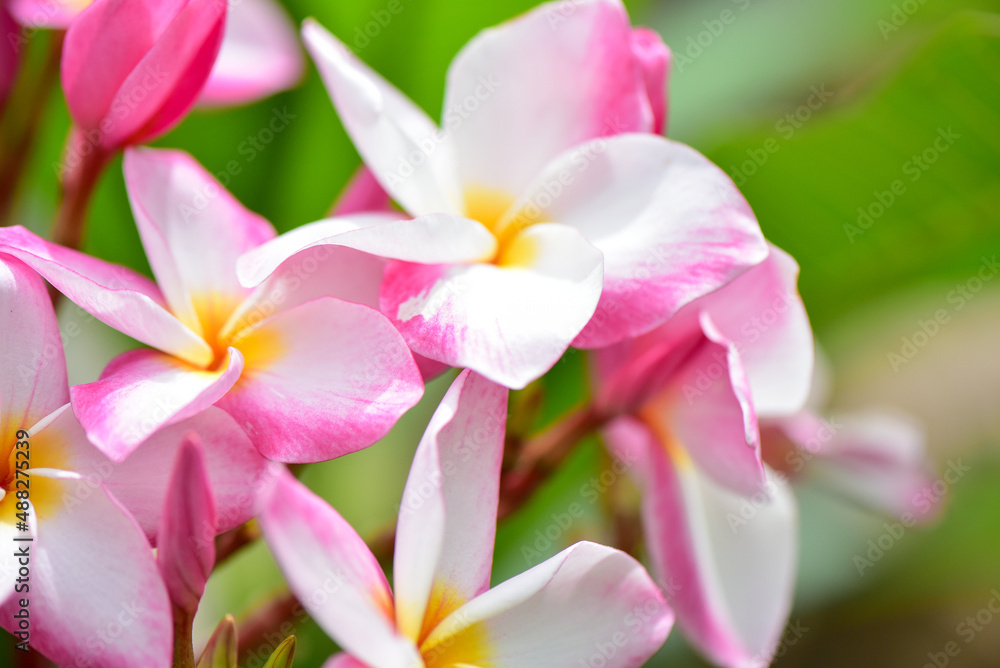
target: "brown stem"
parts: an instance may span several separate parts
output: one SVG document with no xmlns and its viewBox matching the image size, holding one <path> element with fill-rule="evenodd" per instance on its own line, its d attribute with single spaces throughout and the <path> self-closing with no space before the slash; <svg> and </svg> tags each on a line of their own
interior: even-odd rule
<svg viewBox="0 0 1000 668">
<path fill-rule="evenodd" d="M 505 473 L 501 480 L 500 501 L 498 512 L 498 521 L 508 517 L 522 506 L 551 474 L 568 456 L 582 439 L 598 428 L 606 421 L 606 417 L 588 405 L 587 407 L 574 413 L 551 429 L 524 444 L 518 461 L 513 469 Z"/>
<path fill-rule="evenodd" d="M 174 605 L 173 611 L 174 646 L 173 668 L 194 668 L 194 659 L 192 634 L 194 615 Z"/>
<path fill-rule="evenodd" d="M 26 105 L 27 113 L 23 125 L 16 133 L 17 139 L 0 167 L 0 225 L 8 225 L 16 190 L 25 165 L 32 152 L 42 122 L 49 97 L 59 78 L 62 49 L 65 31 L 55 31 L 50 38 L 46 60 L 30 99 Z"/>
<path fill-rule="evenodd" d="M 307 617 L 305 610 L 291 591 L 285 590 L 272 600 L 252 613 L 240 624 L 238 632 L 238 657 L 241 664 L 251 655 L 262 655 L 265 660 L 284 638 L 291 634 L 295 624 Z"/>
</svg>

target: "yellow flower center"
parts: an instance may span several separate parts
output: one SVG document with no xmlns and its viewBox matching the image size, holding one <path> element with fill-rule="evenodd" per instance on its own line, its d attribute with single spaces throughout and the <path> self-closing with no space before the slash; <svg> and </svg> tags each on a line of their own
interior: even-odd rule
<svg viewBox="0 0 1000 668">
<path fill-rule="evenodd" d="M 537 245 L 532 238 L 521 233 L 527 228 L 536 223 L 541 222 L 541 213 L 530 211 L 526 208 L 518 211 L 513 210 L 514 198 L 505 192 L 499 190 L 476 186 L 469 186 L 464 193 L 466 217 L 481 222 L 497 239 L 497 252 L 489 261 L 497 266 L 506 267 L 528 267 L 536 260 L 538 251 Z"/>
</svg>

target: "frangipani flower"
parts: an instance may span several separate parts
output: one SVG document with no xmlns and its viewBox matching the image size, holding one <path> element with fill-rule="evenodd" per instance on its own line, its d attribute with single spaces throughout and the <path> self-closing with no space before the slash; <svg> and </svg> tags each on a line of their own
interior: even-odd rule
<svg viewBox="0 0 1000 668">
<path fill-rule="evenodd" d="M 254 101 L 291 87 L 300 79 L 304 64 L 294 25 L 282 6 L 274 0 L 242 0 L 229 3 L 221 48 L 198 100 L 202 106 L 236 105 Z M 92 4 L 92 0 L 12 0 L 11 7 L 20 23 L 34 28 L 66 29 L 85 8 Z"/>
<path fill-rule="evenodd" d="M 380 294 L 381 309 L 398 327 L 415 353 L 453 366 L 468 367 L 508 387 L 521 388 L 550 368 L 569 346 L 598 347 L 651 330 L 691 300 L 722 285 L 765 257 L 766 247 L 750 208 L 726 175 L 692 149 L 652 134 L 663 125 L 666 49 L 647 32 L 635 32 L 620 1 L 588 0 L 574 4 L 570 13 L 555 2 L 478 36 L 454 59 L 448 77 L 443 129 L 315 22 L 307 22 L 302 32 L 347 130 L 369 168 L 388 193 L 414 219 L 359 228 L 334 220 L 303 226 L 248 255 L 240 269 L 243 283 L 256 286 L 289 257 L 318 243 L 380 249 L 389 260 Z"/>
<path fill-rule="evenodd" d="M 47 426 L 61 414 L 69 397 L 59 329 L 43 281 L 20 261 L 0 256 L 0 336 L 3 358 L 0 368 L 0 446 L 3 450 L 0 511 L 0 537 L 6 546 L 0 557 L 3 579 L 0 591 L 2 626 L 36 649 L 61 665 L 99 665 L 109 668 L 170 667 L 172 632 L 169 602 L 149 544 L 140 527 L 98 479 L 92 483 L 75 469 L 74 451 L 90 446 L 85 441 L 67 442 L 47 437 Z M 27 609 L 30 629 L 20 628 L 17 613 Z"/>
<path fill-rule="evenodd" d="M 648 551 L 663 580 L 679 585 L 671 603 L 677 611 L 679 623 L 695 646 L 718 665 L 743 667 L 766 665 L 779 641 L 791 604 L 797 549 L 796 506 L 788 484 L 763 466 L 757 416 L 792 414 L 801 408 L 808 394 L 813 362 L 813 341 L 807 317 L 795 287 L 798 267 L 790 257 L 773 246 L 767 259 L 725 287 L 683 308 L 672 321 L 644 336 L 595 353 L 599 381 L 598 406 L 608 415 L 621 415 L 604 430 L 610 448 L 631 467 L 644 491 L 643 516 Z"/>
<path fill-rule="evenodd" d="M 672 623 L 672 614 L 648 574 L 634 559 L 614 549 L 582 542 L 515 578 L 489 590 L 506 414 L 506 390 L 467 370 L 454 383 L 432 419 L 416 453 L 403 496 L 397 532 L 393 593 L 369 548 L 338 513 L 291 476 L 284 476 L 274 489 L 260 518 L 264 534 L 290 585 L 312 616 L 347 652 L 329 661 L 327 668 L 444 668 L 448 666 L 493 666 L 497 668 L 522 668 L 588 665 L 598 656 L 602 666 L 621 668 L 639 667 L 663 644 Z"/>
<path fill-rule="evenodd" d="M 228 0 L 166 0 L 159 2 L 144 0 L 96 0 L 70 22 L 63 48 L 61 72 L 63 91 L 76 128 L 91 150 L 107 153 L 125 146 L 147 142 L 165 133 L 179 122 L 194 104 L 210 73 L 221 45 Z"/>
<path fill-rule="evenodd" d="M 349 266 L 331 262 L 277 272 L 268 283 L 253 291 L 240 286 L 234 272 L 239 255 L 276 236 L 270 223 L 245 209 L 188 155 L 172 151 L 132 149 L 125 156 L 126 183 L 139 231 L 158 285 L 134 272 L 43 241 L 22 228 L 0 228 L 0 253 L 11 253 L 31 266 L 65 295 L 103 322 L 154 348 L 129 351 L 112 361 L 99 381 L 72 388 L 73 408 L 91 441 L 115 462 L 123 460 L 155 431 L 216 405 L 234 418 L 266 457 L 285 462 L 324 461 L 367 446 L 384 436 L 400 416 L 419 400 L 424 386 L 404 340 L 383 315 L 373 309 L 337 298 L 355 291 Z"/>
</svg>

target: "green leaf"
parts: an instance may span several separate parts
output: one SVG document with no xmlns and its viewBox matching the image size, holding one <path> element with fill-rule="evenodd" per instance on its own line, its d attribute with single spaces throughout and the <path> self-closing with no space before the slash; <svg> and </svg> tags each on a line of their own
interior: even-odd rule
<svg viewBox="0 0 1000 668">
<path fill-rule="evenodd" d="M 217 627 L 206 646 L 197 664 L 197 668 L 237 668 L 237 630 L 235 620 L 232 615 L 226 615 Z"/>
<path fill-rule="evenodd" d="M 815 323 L 820 327 L 860 304 L 931 276 L 965 278 L 979 269 L 985 249 L 1000 249 L 1000 110 L 995 103 L 1000 95 L 1000 16 L 969 12 L 958 15 L 898 63 L 859 96 L 850 92 L 857 84 L 828 84 L 836 96 L 815 111 L 802 106 L 799 121 L 787 124 L 783 113 L 769 118 L 756 130 L 705 152 L 733 177 L 752 205 L 768 238 L 793 254 L 803 267 L 800 288 Z"/>
<path fill-rule="evenodd" d="M 269 659 L 263 668 L 291 668 L 293 661 L 295 651 L 296 639 L 294 635 L 285 639 L 274 652 Z"/>
</svg>

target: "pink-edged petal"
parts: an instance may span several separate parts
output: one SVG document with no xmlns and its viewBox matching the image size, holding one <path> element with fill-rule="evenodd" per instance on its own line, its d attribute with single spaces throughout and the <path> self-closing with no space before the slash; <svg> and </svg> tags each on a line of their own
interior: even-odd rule
<svg viewBox="0 0 1000 668">
<path fill-rule="evenodd" d="M 628 132 L 649 132 L 654 124 L 647 92 L 643 69 L 633 54 L 630 21 L 622 4 L 616 0 L 593 0 L 568 6 L 548 3 L 516 19 L 478 34 L 454 59 L 449 69 L 443 123 L 454 143 L 459 175 L 464 185 L 484 187 L 515 194 L 521 193 L 552 159 L 568 149 L 592 139 Z"/>
<path fill-rule="evenodd" d="M 43 281 L 35 272 L 19 261 L 9 256 L 0 255 L 0 370 L 0 443 L 6 453 L 16 440 L 15 435 L 18 430 L 26 429 L 68 401 L 67 371 L 60 329 Z"/>
<path fill-rule="evenodd" d="M 276 483 L 260 517 L 261 526 L 266 540 L 289 584 L 313 619 L 351 655 L 372 668 L 408 668 L 421 665 L 419 655 L 412 643 L 396 633 L 394 626 L 392 595 L 381 569 L 365 543 L 345 519 L 324 501 L 286 472 Z"/>
<path fill-rule="evenodd" d="M 155 543 L 165 502 L 171 472 L 181 445 L 194 433 L 204 444 L 204 459 L 216 507 L 216 531 L 202 538 L 209 541 L 218 533 L 234 528 L 255 516 L 259 510 L 262 497 L 267 493 L 281 467 L 262 457 L 246 435 L 229 415 L 217 408 L 211 407 L 193 417 L 162 429 L 152 436 L 123 462 L 113 462 L 87 441 L 82 427 L 68 406 L 31 430 L 32 447 L 49 445 L 63 453 L 63 466 L 84 476 L 84 483 L 76 491 L 77 496 L 87 494 L 97 483 L 102 483 L 138 522 L 151 541 Z"/>
<path fill-rule="evenodd" d="M 426 623 L 440 620 L 471 599 L 490 588 L 500 476 L 507 414 L 507 390 L 467 369 L 454 382 L 433 416 L 417 449 L 402 497 L 396 534 L 394 576 L 397 624 L 400 632 L 417 641 Z"/>
<path fill-rule="evenodd" d="M 173 643 L 170 604 L 150 547 L 140 528 L 121 506 L 101 485 L 95 485 L 84 498 L 75 493 L 83 479 L 74 473 L 32 470 L 33 511 L 38 513 L 37 538 L 30 545 L 31 558 L 30 591 L 9 600 L 0 611 L 3 626 L 13 632 L 20 597 L 28 598 L 31 621 L 30 647 L 61 665 L 97 665 L 109 668 L 170 667 Z M 48 497 L 39 505 L 38 496 Z"/>
<path fill-rule="evenodd" d="M 684 305 L 720 287 L 767 257 L 767 246 L 753 213 L 727 175 L 691 148 L 651 134 L 632 134 L 593 141 L 567 152 L 556 158 L 526 192 L 514 208 L 536 219 L 554 221 L 575 227 L 605 255 L 604 292 L 594 317 L 573 345 L 596 349 L 646 332 L 666 321 Z"/>
<path fill-rule="evenodd" d="M 602 254 L 571 228 L 555 224 L 536 224 L 521 232 L 499 265 L 479 264 L 462 266 L 422 265 L 400 262 L 388 262 L 382 287 L 381 306 L 416 353 L 452 366 L 470 368 L 502 385 L 518 390 L 539 377 L 555 364 L 592 315 L 600 293 L 603 264 Z"/>
<path fill-rule="evenodd" d="M 83 130 L 99 130 L 101 147 L 116 147 L 148 140 L 165 132 L 178 122 L 193 105 L 211 70 L 222 41 L 227 4 L 225 0 L 172 0 L 156 3 L 97 0 L 72 21 L 67 32 L 62 61 L 62 83 L 73 118 Z"/>
<path fill-rule="evenodd" d="M 323 664 L 323 668 L 367 668 L 369 667 L 346 654 L 340 654 L 332 657 L 325 663 Z"/>
<path fill-rule="evenodd" d="M 152 269 L 171 309 L 185 324 L 208 340 L 213 340 L 236 307 L 250 292 L 239 284 L 236 274 L 237 259 L 244 253 L 274 238 L 276 234 L 269 222 L 246 209 L 222 185 L 188 154 L 180 151 L 137 148 L 126 151 L 123 167 L 132 210 Z"/>
<path fill-rule="evenodd" d="M 779 248 L 771 246 L 767 259 L 748 270 L 729 284 L 689 306 L 710 314 L 719 331 L 737 346 L 749 380 L 754 406 L 760 417 L 789 416 L 801 410 L 807 402 L 812 382 L 815 355 L 812 331 L 806 311 L 796 286 L 799 269 L 794 259 Z"/>
<path fill-rule="evenodd" d="M 236 382 L 245 367 L 241 352 L 231 348 L 217 371 L 207 371 L 198 369 L 156 351 L 143 349 L 126 352 L 114 359 L 103 372 L 101 379 L 93 383 L 75 386 L 70 390 L 73 409 L 84 427 L 91 442 L 114 461 L 122 461 L 157 430 L 199 413 L 219 400 Z"/>
<path fill-rule="evenodd" d="M 672 59 L 671 51 L 663 42 L 659 34 L 653 30 L 641 27 L 633 30 L 631 36 L 631 43 L 633 54 L 642 67 L 646 92 L 650 103 L 654 121 L 652 131 L 657 134 L 663 134 L 666 128 L 668 113 L 667 87 Z"/>
<path fill-rule="evenodd" d="M 618 458 L 632 463 L 630 468 L 644 490 L 643 519 L 647 546 L 657 574 L 667 586 L 678 621 L 690 641 L 714 663 L 729 668 L 753 668 L 765 664 L 777 646 L 789 614 L 795 578 L 797 545 L 797 509 L 791 491 L 781 478 L 769 474 L 765 489 L 748 498 L 723 488 L 683 454 L 668 455 L 668 449 L 645 426 L 631 418 L 619 418 L 604 431 L 610 446 Z"/>
<path fill-rule="evenodd" d="M 341 42 L 313 20 L 306 20 L 302 30 L 303 40 L 314 60 L 340 117 L 358 152 L 386 190 L 412 215 L 439 213 L 460 213 L 462 209 L 450 148 L 443 134 L 429 117 L 400 92 L 360 60 Z"/>
<path fill-rule="evenodd" d="M 42 239 L 20 226 L 0 228 L 0 252 L 14 256 L 32 268 L 74 303 L 106 324 L 142 342 L 196 365 L 207 365 L 212 361 L 213 353 L 209 345 L 168 311 L 160 290 L 152 281 L 125 267 L 111 264 Z"/>
<path fill-rule="evenodd" d="M 656 431 L 660 441 L 671 447 L 682 449 L 720 485 L 741 494 L 754 494 L 765 481 L 757 419 L 750 398 L 748 382 L 736 347 L 718 334 L 708 316 L 702 315 L 704 333 L 696 346 L 689 350 L 684 363 L 674 369 L 668 386 L 640 409 L 639 414 Z"/>
<path fill-rule="evenodd" d="M 875 511 L 925 523 L 936 518 L 941 511 L 943 496 L 934 492 L 935 475 L 926 451 L 924 430 L 910 417 L 893 412 L 870 410 L 865 412 L 842 415 L 826 420 L 810 412 L 762 423 L 765 452 L 778 441 L 787 438 L 798 450 L 786 451 L 783 459 L 775 464 L 795 475 L 800 475 Z M 960 462 L 944 475 L 957 480 L 965 473 Z"/>
<path fill-rule="evenodd" d="M 8 0 L 9 10 L 19 24 L 26 27 L 65 30 L 76 16 L 89 4 L 89 0 Z M 8 34 L 5 29 L 4 34 Z"/>
<path fill-rule="evenodd" d="M 255 101 L 292 87 L 301 79 L 304 68 L 304 61 L 295 26 L 285 9 L 276 0 L 243 0 L 230 6 L 227 17 L 222 45 L 208 79 L 198 101 L 199 106 L 213 106 L 234 105 Z"/>
<path fill-rule="evenodd" d="M 496 238 L 479 222 L 448 214 L 422 216 L 412 220 L 400 220 L 399 214 L 387 213 L 358 213 L 316 222 L 299 227 L 245 254 L 239 261 L 238 274 L 243 285 L 254 286 L 262 282 L 284 262 L 298 253 L 319 245 L 343 246 L 386 258 L 430 264 L 437 263 L 468 263 L 490 258 L 497 252 Z"/>
<path fill-rule="evenodd" d="M 235 418 L 266 457 L 283 462 L 322 462 L 366 447 L 386 435 L 402 414 L 418 402 L 423 392 L 423 382 L 404 341 L 384 316 L 371 308 L 329 297 L 319 299 L 288 309 L 237 335 L 233 345 L 242 352 L 246 368 L 237 385 L 217 404 Z"/>
<path fill-rule="evenodd" d="M 505 582 L 462 607 L 441 623 L 421 647 L 429 665 L 495 666 L 525 668 L 549 668 L 556 666 L 594 665 L 596 656 L 605 668 L 639 668 L 663 645 L 673 623 L 673 613 L 645 569 L 631 557 L 615 549 L 582 541 L 526 572 Z"/>
<path fill-rule="evenodd" d="M 392 211 L 391 199 L 368 167 L 362 165 L 355 173 L 348 185 L 338 198 L 331 212 L 331 216 L 341 216 L 355 213 Z"/>
<path fill-rule="evenodd" d="M 168 487 L 159 531 L 157 537 L 157 564 L 173 605 L 193 615 L 196 611 L 215 562 L 216 509 L 206 466 L 198 437 L 193 434 L 184 440 L 178 453 Z"/>
</svg>

